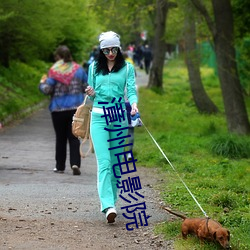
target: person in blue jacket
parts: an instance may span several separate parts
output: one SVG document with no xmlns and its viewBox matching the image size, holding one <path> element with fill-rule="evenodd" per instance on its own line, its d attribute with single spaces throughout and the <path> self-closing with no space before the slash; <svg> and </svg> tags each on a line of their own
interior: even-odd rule
<svg viewBox="0 0 250 250">
<path fill-rule="evenodd" d="M 93 106 L 91 116 L 90 132 L 94 147 L 97 163 L 98 170 L 97 177 L 97 185 L 101 206 L 101 211 L 106 214 L 107 222 L 114 223 L 117 213 L 115 205 L 117 201 L 117 181 L 120 177 L 120 166 L 117 166 L 118 156 L 119 158 L 124 150 L 119 143 L 120 140 L 116 140 L 118 134 L 117 129 L 121 130 L 128 126 L 124 96 L 126 88 L 127 98 L 131 105 L 131 115 L 138 113 L 137 103 L 138 102 L 135 81 L 135 71 L 133 65 L 125 62 L 124 58 L 121 52 L 120 41 L 120 36 L 112 31 L 101 33 L 99 37 L 100 47 L 100 52 L 98 58 L 90 65 L 88 75 L 88 82 L 89 86 L 86 88 L 86 92 L 93 101 Z M 120 119 L 109 119 L 108 123 L 104 117 L 104 112 L 115 106 L 121 108 L 116 111 Z M 127 128 L 125 133 L 127 136 Z"/>
<path fill-rule="evenodd" d="M 40 91 L 45 94 L 51 96 L 49 107 L 51 113 L 52 121 L 56 137 L 56 150 L 55 155 L 56 165 L 53 172 L 60 173 L 64 173 L 66 166 L 67 146 L 67 142 L 69 142 L 69 149 L 70 165 L 73 171 L 73 175 L 80 175 L 81 173 L 80 169 L 81 159 L 79 150 L 80 142 L 72 133 L 72 118 L 78 106 L 82 104 L 84 99 L 84 94 L 87 83 L 87 75 L 83 68 L 80 65 L 73 61 L 70 50 L 67 46 L 62 45 L 57 48 L 54 55 L 56 61 L 53 66 L 49 70 L 48 74 L 41 79 L 39 86 Z"/>
</svg>

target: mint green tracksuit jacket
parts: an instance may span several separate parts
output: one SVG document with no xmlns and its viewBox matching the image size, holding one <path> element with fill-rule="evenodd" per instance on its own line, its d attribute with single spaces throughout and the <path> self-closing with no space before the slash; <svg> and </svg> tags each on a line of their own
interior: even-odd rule
<svg viewBox="0 0 250 250">
<path fill-rule="evenodd" d="M 107 125 L 102 113 L 92 111 L 91 116 L 90 132 L 94 147 L 97 163 L 97 187 L 101 205 L 101 211 L 104 212 L 108 207 L 115 207 L 118 196 L 117 188 L 116 184 L 119 179 L 114 176 L 113 165 L 117 164 L 118 160 L 115 154 L 124 152 L 124 148 L 120 148 L 108 150 L 119 145 L 120 140 L 107 141 L 109 140 L 117 138 L 118 131 L 108 131 L 104 128 L 111 130 L 117 129 L 116 125 L 123 127 L 127 127 L 128 125 L 124 96 L 124 92 L 126 91 L 128 100 L 129 100 L 130 104 L 138 102 L 135 79 L 135 72 L 133 64 L 128 63 L 117 72 L 111 72 L 107 75 L 97 74 L 95 72 L 95 63 L 92 63 L 89 68 L 88 77 L 88 84 L 95 89 L 95 98 L 90 97 L 93 101 L 93 107 L 98 108 L 100 112 L 105 105 L 105 108 L 112 107 L 118 102 L 119 98 L 123 98 L 120 102 L 125 111 L 124 115 L 126 120 L 122 121 L 117 121 L 111 122 Z M 120 176 L 120 167 L 116 165 L 115 170 L 116 175 Z M 123 136 L 127 135 L 127 129 L 123 132 Z M 106 102 L 109 104 L 99 104 L 99 102 Z M 115 97 L 115 100 L 112 104 L 111 102 Z M 126 142 L 122 143 L 126 145 Z"/>
</svg>

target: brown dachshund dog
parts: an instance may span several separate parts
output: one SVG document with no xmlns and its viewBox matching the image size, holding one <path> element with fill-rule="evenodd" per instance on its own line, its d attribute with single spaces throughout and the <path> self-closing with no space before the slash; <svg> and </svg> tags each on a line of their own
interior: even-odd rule
<svg viewBox="0 0 250 250">
<path fill-rule="evenodd" d="M 207 240 L 210 241 L 215 241 L 219 243 L 224 249 L 231 249 L 229 242 L 230 238 L 230 233 L 227 229 L 222 227 L 220 223 L 209 218 L 188 218 L 185 216 L 181 214 L 174 212 L 171 210 L 165 207 L 162 208 L 164 209 L 170 213 L 183 219 L 183 222 L 181 228 L 182 233 L 182 237 L 187 240 L 187 235 L 190 234 L 196 235 L 201 241 Z"/>
</svg>

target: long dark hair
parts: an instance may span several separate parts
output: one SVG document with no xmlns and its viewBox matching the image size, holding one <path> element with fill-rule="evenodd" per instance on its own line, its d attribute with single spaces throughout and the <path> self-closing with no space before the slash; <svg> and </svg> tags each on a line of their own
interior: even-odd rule
<svg viewBox="0 0 250 250">
<path fill-rule="evenodd" d="M 104 75 L 109 74 L 109 71 L 107 63 L 107 59 L 105 55 L 103 53 L 101 49 L 98 57 L 96 65 L 96 73 L 98 74 L 100 73 Z M 115 64 L 112 70 L 112 72 L 117 72 L 126 65 L 125 60 L 119 48 L 117 54 L 117 55 L 115 59 Z"/>
</svg>

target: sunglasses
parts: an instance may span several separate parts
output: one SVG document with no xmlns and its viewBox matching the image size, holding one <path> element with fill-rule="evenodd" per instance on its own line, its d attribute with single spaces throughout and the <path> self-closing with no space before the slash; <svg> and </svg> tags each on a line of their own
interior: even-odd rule
<svg viewBox="0 0 250 250">
<path fill-rule="evenodd" d="M 112 54 L 117 54 L 118 50 L 118 47 L 114 47 L 110 49 L 106 48 L 102 49 L 104 55 L 109 55 L 109 54 L 111 50 Z"/>
</svg>

